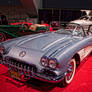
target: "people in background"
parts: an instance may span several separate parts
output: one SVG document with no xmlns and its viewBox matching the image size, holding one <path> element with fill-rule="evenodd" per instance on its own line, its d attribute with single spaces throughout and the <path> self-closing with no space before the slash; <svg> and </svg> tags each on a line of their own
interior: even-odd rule
<svg viewBox="0 0 92 92">
<path fill-rule="evenodd" d="M 0 25 L 8 25 L 8 22 L 6 16 L 0 13 Z"/>
</svg>

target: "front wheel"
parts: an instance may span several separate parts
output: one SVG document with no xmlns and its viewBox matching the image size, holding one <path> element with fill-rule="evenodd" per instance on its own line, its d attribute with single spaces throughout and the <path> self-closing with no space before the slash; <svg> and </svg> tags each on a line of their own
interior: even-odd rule
<svg viewBox="0 0 92 92">
<path fill-rule="evenodd" d="M 76 68 L 76 63 L 75 59 L 71 59 L 71 60 L 68 65 L 67 73 L 66 76 L 65 76 L 63 81 L 61 82 L 63 83 L 59 83 L 62 84 L 64 86 L 66 86 L 71 83 L 75 74 Z M 61 85 L 59 85 L 59 86 L 60 86 Z"/>
<path fill-rule="evenodd" d="M 74 76 L 76 69 L 76 63 L 75 59 L 71 59 L 70 63 L 69 64 L 69 70 L 68 70 L 66 75 L 64 79 L 65 84 L 70 84 Z"/>
</svg>

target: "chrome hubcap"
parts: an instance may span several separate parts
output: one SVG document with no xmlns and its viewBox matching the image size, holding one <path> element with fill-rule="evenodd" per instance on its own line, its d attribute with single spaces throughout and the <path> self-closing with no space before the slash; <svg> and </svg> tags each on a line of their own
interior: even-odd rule
<svg viewBox="0 0 92 92">
<path fill-rule="evenodd" d="M 70 80 L 73 74 L 74 70 L 74 63 L 72 62 L 70 62 L 68 70 L 66 77 L 67 80 Z"/>
</svg>

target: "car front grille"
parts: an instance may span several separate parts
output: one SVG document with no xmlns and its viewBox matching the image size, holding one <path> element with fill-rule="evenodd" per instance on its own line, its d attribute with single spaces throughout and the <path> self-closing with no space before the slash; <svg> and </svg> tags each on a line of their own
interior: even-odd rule
<svg viewBox="0 0 92 92">
<path fill-rule="evenodd" d="M 7 57 L 5 59 L 7 67 L 10 69 L 20 73 L 22 73 L 27 76 L 31 76 L 32 74 L 37 72 L 37 69 L 35 65 L 30 65 L 24 62 L 13 58 Z"/>
</svg>

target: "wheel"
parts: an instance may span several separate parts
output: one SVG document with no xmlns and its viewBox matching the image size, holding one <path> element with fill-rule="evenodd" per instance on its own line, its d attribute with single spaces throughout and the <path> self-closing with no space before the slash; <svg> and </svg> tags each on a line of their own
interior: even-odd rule
<svg viewBox="0 0 92 92">
<path fill-rule="evenodd" d="M 74 76 L 76 69 L 76 63 L 75 59 L 71 59 L 70 63 L 69 64 L 69 70 L 66 75 L 64 79 L 65 84 L 70 84 Z"/>
<path fill-rule="evenodd" d="M 71 59 L 71 62 L 70 60 L 68 67 L 69 65 L 66 76 L 65 75 L 64 80 L 61 81 L 63 82 L 59 83 L 59 86 L 63 86 L 64 87 L 71 83 L 75 74 L 76 68 L 76 63 L 75 59 Z"/>
<path fill-rule="evenodd" d="M 7 40 L 6 39 L 6 35 L 2 32 L 0 32 L 0 42 Z"/>
</svg>

